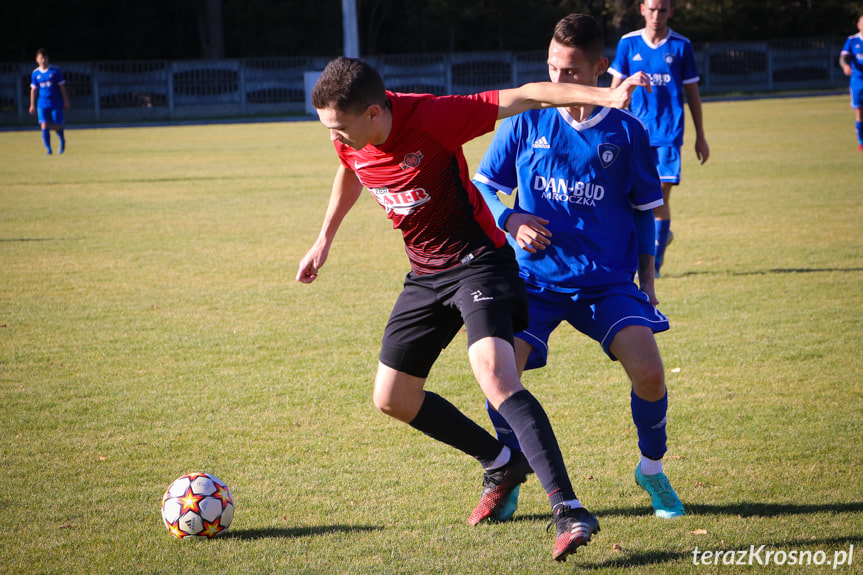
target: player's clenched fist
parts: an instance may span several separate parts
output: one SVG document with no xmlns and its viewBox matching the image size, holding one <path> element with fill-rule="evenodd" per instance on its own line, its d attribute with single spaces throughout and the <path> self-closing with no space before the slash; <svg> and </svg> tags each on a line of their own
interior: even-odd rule
<svg viewBox="0 0 863 575">
<path fill-rule="evenodd" d="M 614 107 L 622 109 L 629 107 L 632 94 L 637 88 L 641 87 L 645 88 L 649 92 L 653 92 L 649 76 L 643 72 L 637 72 L 624 80 L 615 90 L 615 103 Z"/>
</svg>

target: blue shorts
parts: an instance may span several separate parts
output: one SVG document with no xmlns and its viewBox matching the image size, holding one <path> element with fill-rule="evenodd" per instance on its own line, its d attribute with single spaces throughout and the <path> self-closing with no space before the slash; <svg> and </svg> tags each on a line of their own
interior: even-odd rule
<svg viewBox="0 0 863 575">
<path fill-rule="evenodd" d="M 45 123 L 62 126 L 64 123 L 64 111 L 62 107 L 41 107 L 37 108 L 39 124 Z"/>
<path fill-rule="evenodd" d="M 653 146 L 651 149 L 653 157 L 661 182 L 666 183 L 679 184 L 681 175 L 681 159 L 679 147 L 673 146 Z"/>
<path fill-rule="evenodd" d="M 642 325 L 651 328 L 655 334 L 669 329 L 669 320 L 651 304 L 647 295 L 640 291 L 634 283 L 615 285 L 611 289 L 590 293 L 561 293 L 526 284 L 528 294 L 530 325 L 528 329 L 515 335 L 533 347 L 525 368 L 527 370 L 543 367 L 547 362 L 549 336 L 564 319 L 577 330 L 597 341 L 612 360 L 617 360 L 608 349 L 617 333 L 627 326 Z"/>
<path fill-rule="evenodd" d="M 863 108 L 863 78 L 852 77 L 850 81 L 851 107 L 853 109 Z"/>
</svg>

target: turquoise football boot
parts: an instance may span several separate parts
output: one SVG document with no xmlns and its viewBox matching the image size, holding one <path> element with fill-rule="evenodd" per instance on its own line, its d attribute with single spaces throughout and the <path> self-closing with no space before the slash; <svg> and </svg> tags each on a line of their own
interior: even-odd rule
<svg viewBox="0 0 863 575">
<path fill-rule="evenodd" d="M 636 483 L 650 495 L 655 516 L 668 519 L 683 516 L 685 515 L 685 509 L 682 503 L 671 486 L 665 474 L 661 473 L 654 475 L 644 475 L 641 470 L 640 462 L 635 471 L 635 477 Z"/>
</svg>

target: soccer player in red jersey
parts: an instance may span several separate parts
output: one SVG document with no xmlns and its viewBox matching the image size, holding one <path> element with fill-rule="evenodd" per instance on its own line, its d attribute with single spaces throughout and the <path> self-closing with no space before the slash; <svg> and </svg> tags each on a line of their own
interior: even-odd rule
<svg viewBox="0 0 863 575">
<path fill-rule="evenodd" d="M 552 557 L 562 561 L 600 529 L 596 520 L 586 523 L 569 514 L 566 503 L 576 499 L 553 429 L 540 403 L 520 383 L 513 348 L 513 334 L 527 327 L 527 300 L 514 255 L 470 177 L 461 145 L 494 129 L 496 121 L 534 108 L 570 106 L 584 104 L 620 108 L 627 106 L 634 89 L 650 86 L 646 74 L 633 75 L 614 90 L 573 84 L 534 83 L 511 89 L 461 96 L 403 94 L 387 91 L 379 74 L 361 60 L 341 57 L 328 64 L 312 91 L 312 102 L 331 137 L 340 161 L 320 235 L 300 263 L 296 279 L 307 284 L 317 279 L 342 220 L 366 187 L 402 234 L 411 267 L 385 329 L 372 398 L 378 410 L 476 458 L 485 470 L 481 499 L 467 521 L 473 525 L 493 515 L 513 489 L 535 472 L 549 497 L 558 531 Z M 441 396 L 423 389 L 432 364 L 463 325 L 467 329 L 468 357 L 476 379 L 491 405 L 510 422 L 524 452 L 509 449 Z"/>
</svg>

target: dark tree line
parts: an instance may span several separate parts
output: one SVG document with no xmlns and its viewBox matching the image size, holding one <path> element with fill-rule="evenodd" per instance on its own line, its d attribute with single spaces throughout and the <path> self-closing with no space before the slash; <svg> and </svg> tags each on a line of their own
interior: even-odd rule
<svg viewBox="0 0 863 575">
<path fill-rule="evenodd" d="M 29 61 L 38 47 L 46 46 L 59 60 L 195 59 L 222 56 L 230 58 L 306 55 L 332 56 L 342 52 L 341 0 L 41 0 L 35 5 L 13 1 L 0 3 L 0 61 Z M 587 12 L 603 22 L 610 46 L 624 33 L 642 26 L 638 0 L 357 0 L 361 53 L 365 55 L 460 51 L 529 50 L 545 48 L 555 21 L 571 12 Z M 671 27 L 695 41 L 757 40 L 820 36 L 846 36 L 855 32 L 856 19 L 863 9 L 863 0 L 676 0 Z"/>
</svg>

